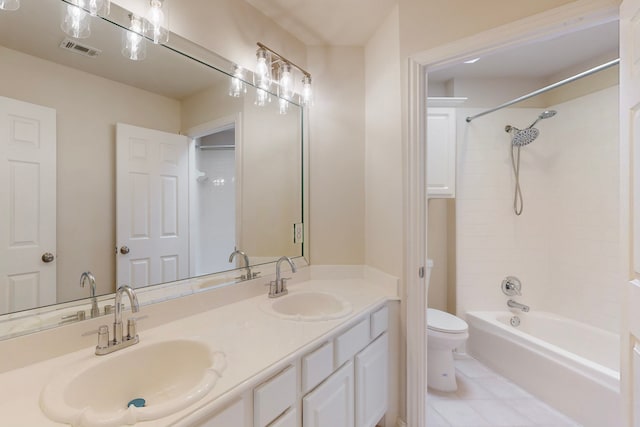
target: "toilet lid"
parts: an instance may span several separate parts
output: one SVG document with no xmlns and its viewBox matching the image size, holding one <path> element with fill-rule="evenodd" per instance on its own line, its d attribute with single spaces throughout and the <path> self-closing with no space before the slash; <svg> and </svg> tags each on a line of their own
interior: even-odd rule
<svg viewBox="0 0 640 427">
<path fill-rule="evenodd" d="M 467 323 L 463 320 L 451 314 L 435 309 L 427 309 L 427 315 L 428 329 L 440 332 L 451 333 L 463 333 L 467 331 L 468 327 Z"/>
</svg>

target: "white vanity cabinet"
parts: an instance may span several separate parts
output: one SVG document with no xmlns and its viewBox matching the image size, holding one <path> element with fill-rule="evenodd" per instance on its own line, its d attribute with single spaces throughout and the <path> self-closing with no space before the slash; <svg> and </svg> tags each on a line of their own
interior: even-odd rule
<svg viewBox="0 0 640 427">
<path fill-rule="evenodd" d="M 388 327 L 388 307 L 384 306 L 336 337 L 333 342 L 334 356 L 334 366 L 338 369 L 315 389 L 303 397 L 303 427 L 375 427 L 387 411 L 388 403 L 388 336 L 386 332 Z M 318 350 L 311 355 L 319 355 Z M 326 366 L 326 358 L 322 365 Z"/>
<path fill-rule="evenodd" d="M 389 309 L 386 305 L 349 324 L 347 328 L 319 342 L 313 350 L 293 358 L 278 372 L 254 386 L 244 390 L 242 398 L 197 426 L 207 427 L 375 427 L 388 410 L 389 380 L 388 370 L 389 352 L 388 325 Z"/>
</svg>

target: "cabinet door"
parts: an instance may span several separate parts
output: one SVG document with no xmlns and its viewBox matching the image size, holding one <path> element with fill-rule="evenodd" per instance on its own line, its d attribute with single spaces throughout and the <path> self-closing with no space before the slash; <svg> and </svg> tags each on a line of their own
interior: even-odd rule
<svg viewBox="0 0 640 427">
<path fill-rule="evenodd" d="M 386 332 L 355 357 L 355 366 L 356 388 L 355 393 L 356 427 L 374 427 L 377 423 L 384 415 L 387 409 L 388 401 L 388 334 Z"/>
<path fill-rule="evenodd" d="M 427 115 L 427 193 L 428 197 L 446 198 L 453 198 L 455 194 L 456 156 L 456 131 L 455 108 L 428 108 Z"/>
<path fill-rule="evenodd" d="M 303 398 L 303 427 L 354 427 L 354 378 L 353 363 L 349 361 L 333 374 L 322 384 L 315 390 Z"/>
</svg>

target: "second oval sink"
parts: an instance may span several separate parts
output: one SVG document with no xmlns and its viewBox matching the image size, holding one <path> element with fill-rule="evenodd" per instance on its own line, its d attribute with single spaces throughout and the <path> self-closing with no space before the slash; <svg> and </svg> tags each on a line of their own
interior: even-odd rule
<svg viewBox="0 0 640 427">
<path fill-rule="evenodd" d="M 337 319 L 345 316 L 351 313 L 352 307 L 348 301 L 337 295 L 329 293 L 313 291 L 290 292 L 288 295 L 267 301 L 262 305 L 265 311 L 284 319 L 304 321 L 316 321 Z"/>
</svg>

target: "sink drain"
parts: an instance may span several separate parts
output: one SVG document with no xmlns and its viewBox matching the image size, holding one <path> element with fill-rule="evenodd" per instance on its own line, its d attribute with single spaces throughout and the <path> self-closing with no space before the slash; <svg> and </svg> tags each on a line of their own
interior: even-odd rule
<svg viewBox="0 0 640 427">
<path fill-rule="evenodd" d="M 146 402 L 145 399 L 141 398 L 137 398 L 132 400 L 127 404 L 127 407 L 133 406 L 138 407 L 145 407 Z"/>
</svg>

